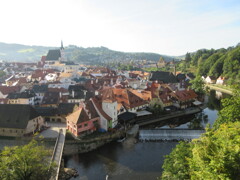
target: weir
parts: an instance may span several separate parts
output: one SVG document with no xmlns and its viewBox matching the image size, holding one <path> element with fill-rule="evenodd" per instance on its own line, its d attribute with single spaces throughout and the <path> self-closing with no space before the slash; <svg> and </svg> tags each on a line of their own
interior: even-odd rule
<svg viewBox="0 0 240 180">
<path fill-rule="evenodd" d="M 190 140 L 194 139 L 199 138 L 201 134 L 205 132 L 205 130 L 199 130 L 181 129 L 154 129 L 150 130 L 140 130 L 139 133 L 139 139 L 142 140 L 170 140 L 168 141 L 175 140 Z"/>
</svg>

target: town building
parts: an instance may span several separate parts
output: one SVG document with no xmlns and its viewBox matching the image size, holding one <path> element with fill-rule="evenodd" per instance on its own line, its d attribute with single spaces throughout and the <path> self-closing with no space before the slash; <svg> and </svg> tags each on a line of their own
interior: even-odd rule
<svg viewBox="0 0 240 180">
<path fill-rule="evenodd" d="M 7 104 L 0 104 L 0 136 L 8 136 L 19 137 L 27 135 L 32 135 L 37 131 L 41 130 L 44 126 L 44 121 L 42 117 L 36 112 L 32 106 L 28 105 Z"/>
</svg>

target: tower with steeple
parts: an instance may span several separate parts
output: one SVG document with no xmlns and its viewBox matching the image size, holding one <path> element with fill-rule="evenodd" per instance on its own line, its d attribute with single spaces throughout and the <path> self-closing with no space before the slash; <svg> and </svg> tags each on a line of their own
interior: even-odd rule
<svg viewBox="0 0 240 180">
<path fill-rule="evenodd" d="M 65 59 L 64 49 L 63 45 L 63 41 L 61 39 L 61 45 L 60 49 L 61 57 L 61 61 L 64 61 Z"/>
</svg>

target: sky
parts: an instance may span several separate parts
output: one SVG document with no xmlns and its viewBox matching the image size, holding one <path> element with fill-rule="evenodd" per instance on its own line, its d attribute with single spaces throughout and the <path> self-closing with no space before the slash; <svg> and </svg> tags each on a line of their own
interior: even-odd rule
<svg viewBox="0 0 240 180">
<path fill-rule="evenodd" d="M 151 52 L 168 55 L 182 55 L 204 48 L 211 49 L 226 48 L 230 46 L 236 46 L 240 41 L 240 0 L 2 0 L 0 3 L 0 42 L 30 45 L 53 46 L 59 46 L 62 39 L 64 46 L 72 45 L 76 45 L 80 47 L 96 47 L 103 46 L 113 50 L 128 52 Z"/>
</svg>

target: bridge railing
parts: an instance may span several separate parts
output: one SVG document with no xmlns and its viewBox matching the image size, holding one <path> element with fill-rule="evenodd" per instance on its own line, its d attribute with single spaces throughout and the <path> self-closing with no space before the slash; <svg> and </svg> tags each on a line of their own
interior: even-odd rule
<svg viewBox="0 0 240 180">
<path fill-rule="evenodd" d="M 61 129 L 60 129 L 57 137 L 53 151 L 53 152 L 50 163 L 49 170 L 50 170 L 52 164 L 54 163 L 57 150 L 59 143 L 59 139 L 60 141 L 61 134 L 63 134 L 63 130 Z M 50 179 L 51 180 L 57 180 L 58 178 L 60 168 L 61 162 L 61 158 L 64 144 L 64 140 L 63 143 L 63 144 L 61 148 L 61 151 L 59 160 L 56 165 L 58 166 L 55 169 L 54 167 L 54 171 L 50 173 L 52 173 L 52 175 Z"/>
</svg>

